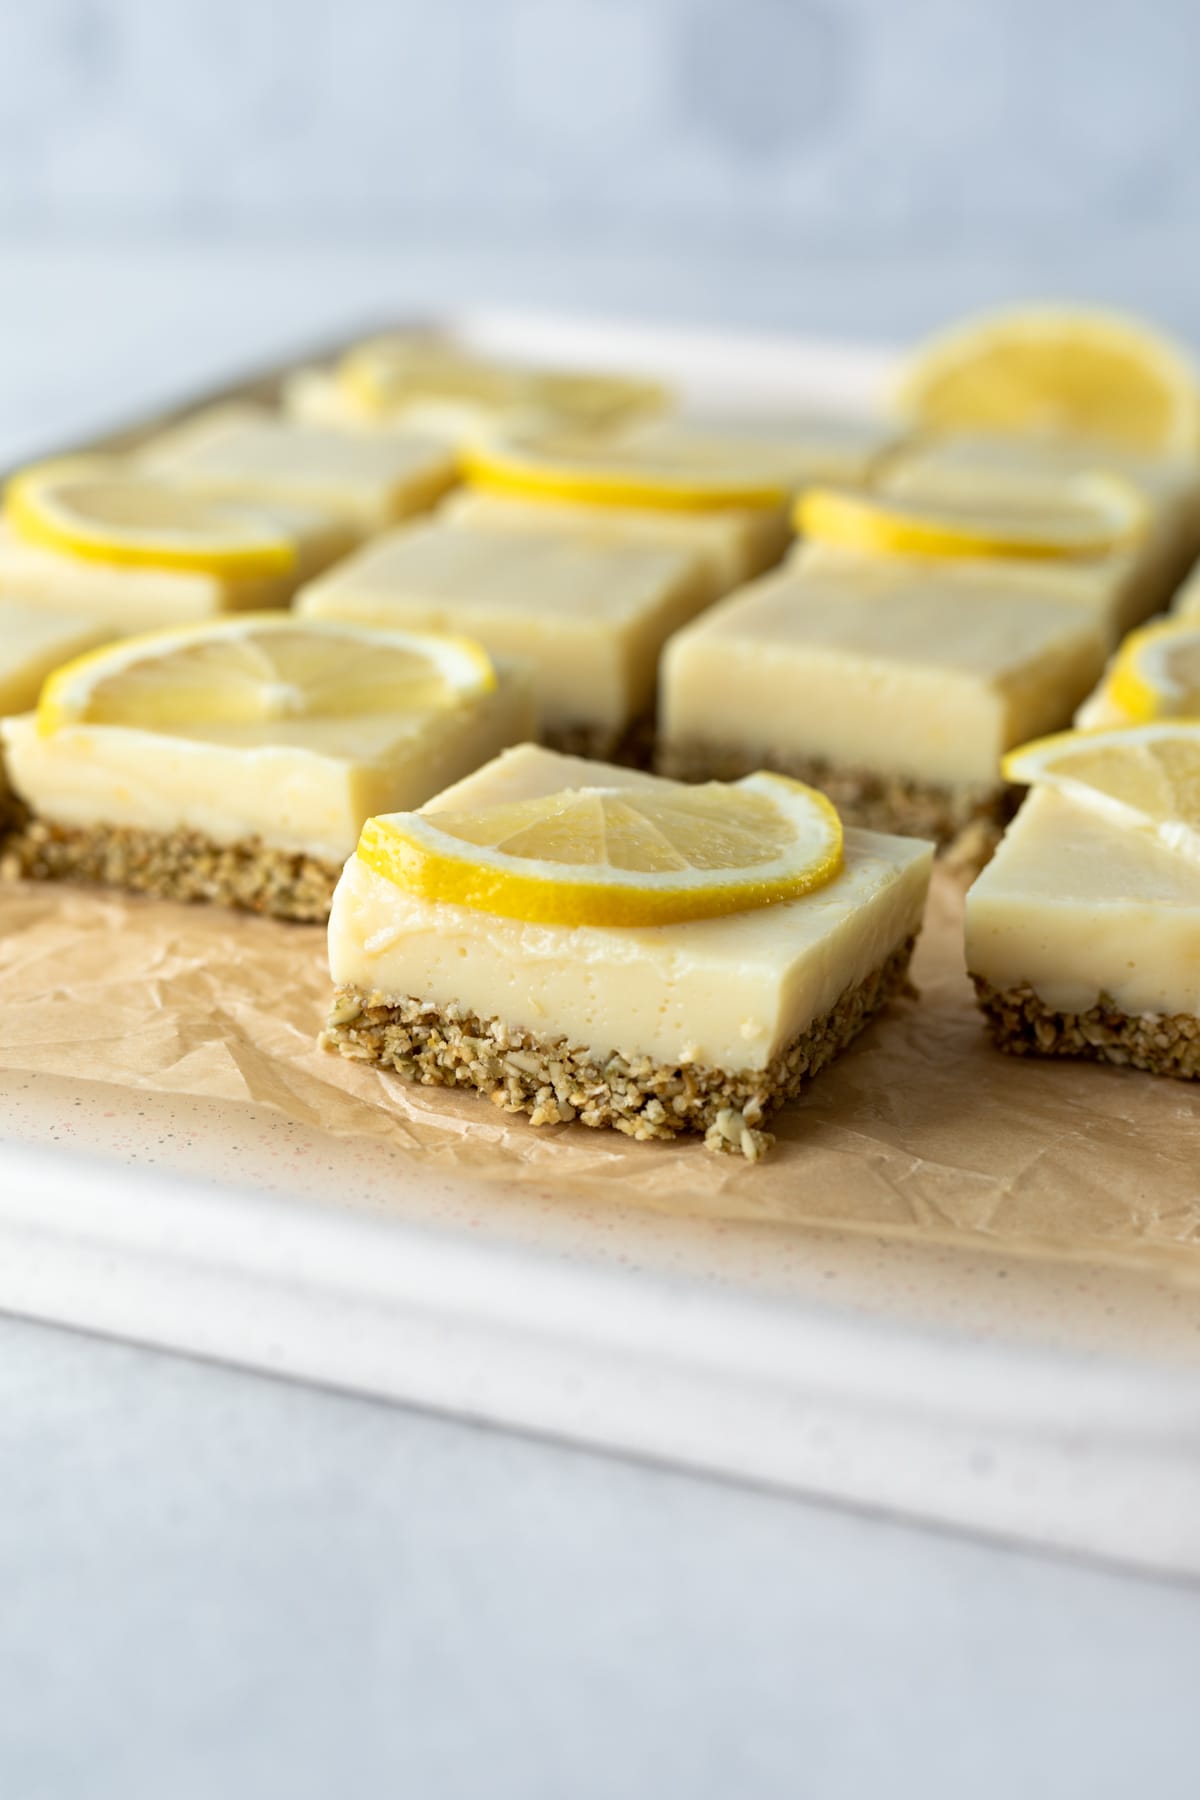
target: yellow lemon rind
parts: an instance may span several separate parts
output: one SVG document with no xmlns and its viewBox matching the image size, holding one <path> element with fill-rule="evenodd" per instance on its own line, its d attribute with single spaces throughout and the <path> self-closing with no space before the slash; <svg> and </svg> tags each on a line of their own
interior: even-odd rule
<svg viewBox="0 0 1200 1800">
<path fill-rule="evenodd" d="M 478 847 L 438 832 L 435 819 L 410 813 L 367 820 L 356 851 L 361 862 L 407 893 L 426 902 L 456 906 L 536 925 L 641 928 L 684 923 L 754 910 L 800 898 L 827 885 L 843 867 L 843 836 L 839 814 L 825 795 L 790 781 L 789 789 L 805 793 L 829 829 L 826 849 L 801 869 L 776 877 L 734 876 L 723 882 L 706 877 L 693 883 L 633 877 L 614 871 L 592 876 L 528 874 L 499 860 L 480 859 Z"/>
<path fill-rule="evenodd" d="M 462 699 L 495 691 L 497 683 L 495 667 L 488 653 L 474 640 L 460 635 L 381 630 L 333 620 L 303 619 L 289 612 L 246 612 L 226 618 L 155 629 L 91 649 L 54 670 L 43 684 L 36 708 L 37 731 L 47 737 L 66 726 L 87 723 L 87 681 L 80 682 L 90 673 L 116 673 L 140 660 L 143 655 L 179 649 L 223 636 L 240 637 L 263 631 L 310 631 L 328 638 L 366 636 L 394 647 L 428 651 L 442 676 Z M 457 658 L 464 678 L 455 681 L 450 658 Z"/>
<path fill-rule="evenodd" d="M 953 518 L 931 503 L 924 509 L 894 505 L 884 496 L 830 487 L 811 488 L 798 498 L 792 514 L 796 532 L 808 541 L 869 554 L 959 558 L 1034 560 L 1068 560 L 1109 555 L 1144 532 L 1148 516 L 1147 504 L 1134 486 L 1119 477 L 1097 474 L 1074 482 L 1082 500 L 1095 500 L 1097 530 L 1055 538 L 1034 528 L 1023 530 Z"/>
<path fill-rule="evenodd" d="M 46 488 L 55 478 L 59 466 L 38 466 L 10 478 L 4 493 L 4 518 L 17 536 L 27 543 L 84 560 L 120 567 L 157 569 L 172 572 L 267 578 L 286 576 L 294 571 L 298 557 L 294 541 L 282 534 L 273 537 L 265 528 L 260 541 L 229 546 L 187 547 L 107 534 L 101 529 L 66 523 L 45 505 Z"/>
</svg>

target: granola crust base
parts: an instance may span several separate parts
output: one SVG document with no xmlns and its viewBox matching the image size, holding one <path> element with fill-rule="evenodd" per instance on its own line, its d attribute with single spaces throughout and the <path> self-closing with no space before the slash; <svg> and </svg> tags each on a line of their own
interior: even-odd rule
<svg viewBox="0 0 1200 1800">
<path fill-rule="evenodd" d="M 836 1057 L 893 997 L 910 989 L 906 975 L 916 939 L 914 934 L 860 982 L 847 989 L 827 1015 L 813 1023 L 762 1071 L 729 1071 L 702 1065 L 673 1066 L 615 1053 L 601 1064 L 561 1039 L 546 1039 L 464 1011 L 412 998 L 399 1001 L 350 987 L 337 990 L 321 1046 L 351 1059 L 386 1067 L 421 1085 L 475 1089 L 504 1111 L 528 1114 L 534 1126 L 578 1121 L 590 1127 L 611 1127 L 636 1139 L 664 1139 L 702 1131 L 708 1148 L 757 1160 L 774 1140 L 760 1127 L 768 1112 L 799 1095 L 818 1071 Z"/>
<path fill-rule="evenodd" d="M 541 741 L 547 748 L 560 753 L 647 771 L 652 767 L 654 746 L 654 725 L 652 716 L 643 716 L 628 725 L 615 729 L 582 724 L 544 727 L 540 735 Z"/>
<path fill-rule="evenodd" d="M 999 990 L 978 975 L 971 976 L 995 1046 L 1008 1054 L 1018 1056 L 1068 1057 L 1130 1067 L 1177 1079 L 1200 1080 L 1200 1017 L 1189 1014 L 1128 1014 L 1103 993 L 1095 1006 L 1082 1013 L 1059 1012 L 1048 1007 L 1027 984 Z"/>
<path fill-rule="evenodd" d="M 190 829 L 164 833 L 113 825 L 69 826 L 26 814 L 0 845 L 0 878 L 75 882 L 121 888 L 171 901 L 206 902 L 294 921 L 319 922 L 326 920 L 341 866 L 307 855 L 269 847 L 254 837 L 223 846 Z"/>
<path fill-rule="evenodd" d="M 827 793 L 846 824 L 866 829 L 932 839 L 956 862 L 981 867 L 990 857 L 1013 810 L 1012 790 L 1001 784 L 944 786 L 904 776 L 830 764 L 827 760 L 784 751 L 757 753 L 737 747 L 691 740 L 674 743 L 660 740 L 655 760 L 659 772 L 682 781 L 735 780 L 763 767 L 805 782 Z"/>
</svg>

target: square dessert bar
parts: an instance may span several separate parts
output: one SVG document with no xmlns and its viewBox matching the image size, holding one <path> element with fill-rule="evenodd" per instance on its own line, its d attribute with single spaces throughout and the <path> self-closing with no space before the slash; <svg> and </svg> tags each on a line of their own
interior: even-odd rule
<svg viewBox="0 0 1200 1800">
<path fill-rule="evenodd" d="M 1052 508 L 1079 478 L 1100 471 L 1120 476 L 1139 491 L 1148 508 L 1148 528 L 1135 544 L 1100 557 L 1075 559 L 1060 566 L 1059 574 L 1100 606 L 1112 642 L 1165 606 L 1200 551 L 1200 465 L 1193 459 L 1143 456 L 1079 443 L 962 436 L 916 440 L 897 449 L 880 463 L 871 484 L 877 491 L 915 501 L 1018 505 L 1035 521 L 1040 507 Z"/>
<path fill-rule="evenodd" d="M 617 440 L 617 454 L 627 456 L 635 465 L 640 462 L 703 473 L 714 468 L 744 468 L 748 479 L 777 481 L 781 489 L 794 497 L 816 483 L 862 486 L 897 441 L 897 426 L 882 420 L 814 416 L 765 419 L 663 417 L 634 425 Z"/>
<path fill-rule="evenodd" d="M 729 779 L 761 767 L 807 780 L 827 791 L 848 822 L 932 837 L 944 845 L 976 821 L 983 832 L 998 826 L 1006 803 L 999 759 L 1007 748 L 1066 723 L 1103 668 L 1108 638 L 1100 620 L 1051 569 L 1009 562 L 881 556 L 805 544 L 782 569 L 729 597 L 671 640 L 662 658 L 658 765 L 676 777 Z"/>
<path fill-rule="evenodd" d="M 353 850 L 365 819 L 380 811 L 412 808 L 507 745 L 530 736 L 536 720 L 526 672 L 498 666 L 492 691 L 462 696 L 453 704 L 392 710 L 366 704 L 342 712 L 225 723 L 184 723 L 160 727 L 84 722 L 44 731 L 33 712 L 0 720 L 0 738 L 22 821 L 0 845 L 0 873 L 9 878 L 80 881 L 124 888 L 172 900 L 213 902 L 288 919 L 324 920 L 342 864 Z"/>
<path fill-rule="evenodd" d="M 296 605 L 301 615 L 418 629 L 466 633 L 496 654 L 522 659 L 532 666 L 544 737 L 556 747 L 624 758 L 635 754 L 654 703 L 658 653 L 669 636 L 710 602 L 711 583 L 702 558 L 694 552 L 655 543 L 621 542 L 598 536 L 577 539 L 560 531 L 529 531 L 469 525 L 437 518 L 385 535 L 303 590 Z"/>
<path fill-rule="evenodd" d="M 674 549 L 699 556 L 709 576 L 709 599 L 715 600 L 778 563 L 791 541 L 792 530 L 787 508 L 742 506 L 695 510 L 591 504 L 586 502 L 514 498 L 466 488 L 450 496 L 438 511 L 439 519 L 477 529 L 563 533 L 586 542 L 639 544 Z"/>
<path fill-rule="evenodd" d="M 284 572 L 265 574 L 226 569 L 165 567 L 150 561 L 106 560 L 27 538 L 8 517 L 0 517 L 0 596 L 90 619 L 113 635 L 187 623 L 229 613 L 266 610 L 287 606 L 298 584 L 312 577 L 354 546 L 358 534 L 328 511 L 304 505 L 271 502 L 236 508 L 243 517 L 248 511 L 293 544 L 294 564 Z M 145 473 L 127 459 L 112 466 L 140 483 Z M 144 476 L 152 492 L 171 487 L 154 477 Z"/>
<path fill-rule="evenodd" d="M 367 434 L 300 424 L 258 406 L 216 406 L 174 427 L 140 448 L 136 461 L 146 471 L 212 498 L 310 508 L 330 515 L 359 538 L 432 508 L 457 480 L 457 459 L 448 445 L 397 430 Z"/>
<path fill-rule="evenodd" d="M 829 884 L 798 899 L 726 916 L 642 928 L 533 925 L 407 894 L 355 855 L 337 888 L 329 931 L 331 973 L 338 992 L 323 1043 L 351 1058 L 387 1067 L 419 1084 L 475 1089 L 504 1110 L 527 1113 L 535 1125 L 577 1120 L 647 1140 L 703 1131 L 711 1147 L 757 1156 L 767 1142 L 759 1128 L 768 1111 L 802 1092 L 811 1078 L 851 1042 L 884 1004 L 902 990 L 928 887 L 932 848 L 914 841 L 852 831 L 845 834 L 844 866 Z M 588 786 L 663 787 L 654 777 L 521 745 L 428 803 L 425 812 L 484 808 Z"/>
<path fill-rule="evenodd" d="M 966 961 L 996 1045 L 1010 1054 L 1083 1058 L 1194 1080 L 1200 1071 L 1200 870 L 1144 832 L 1115 825 L 1085 806 L 1050 789 L 1032 790 L 989 864 L 968 892 L 966 903 Z"/>
<path fill-rule="evenodd" d="M 35 706 L 44 680 L 57 666 L 101 643 L 107 634 L 89 620 L 51 612 L 10 601 L 0 600 L 0 715 L 23 712 Z M 0 759 L 0 831 L 10 826 L 19 810 L 7 782 Z"/>
</svg>

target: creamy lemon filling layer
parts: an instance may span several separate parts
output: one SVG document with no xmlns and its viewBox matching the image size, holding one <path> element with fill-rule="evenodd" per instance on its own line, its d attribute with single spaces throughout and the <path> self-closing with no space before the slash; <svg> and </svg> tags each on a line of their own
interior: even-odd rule
<svg viewBox="0 0 1200 1800">
<path fill-rule="evenodd" d="M 509 744 L 533 733 L 534 711 L 528 681 L 522 671 L 501 671 L 495 691 L 444 709 L 402 717 L 382 714 L 154 731 L 107 725 L 65 725 L 45 735 L 32 714 L 0 721 L 0 733 L 12 787 L 37 816 L 65 826 L 117 825 L 167 833 L 189 828 L 222 845 L 256 836 L 267 846 L 340 861 L 353 851 L 364 819 L 379 812 L 411 809 Z"/>
<path fill-rule="evenodd" d="M 597 1059 L 618 1051 L 671 1065 L 694 1063 L 727 1070 L 759 1070 L 919 929 L 929 878 L 932 849 L 920 842 L 861 832 L 846 832 L 844 869 L 829 885 L 798 900 L 726 917 L 644 929 L 535 926 L 464 908 L 417 900 L 352 856 L 339 883 L 328 930 L 332 980 L 395 1000 L 414 997 L 442 1008 L 456 1005 L 547 1040 L 562 1038 Z M 567 785 L 654 785 L 655 778 L 522 746 L 439 797 L 426 810 L 490 806 L 551 793 Z"/>
<path fill-rule="evenodd" d="M 879 458 L 896 442 L 896 426 L 888 421 L 817 415 L 745 420 L 715 415 L 708 417 L 654 419 L 632 428 L 620 438 L 620 450 L 632 469 L 640 457 L 648 468 L 669 467 L 705 472 L 715 469 L 743 470 L 748 478 L 776 480 L 791 494 L 817 482 L 859 483 L 865 481 Z"/>
<path fill-rule="evenodd" d="M 297 585 L 352 549 L 356 537 L 345 525 L 326 514 L 305 509 L 271 507 L 269 516 L 283 525 L 296 542 L 297 564 L 288 575 L 252 577 L 111 563 L 79 557 L 26 541 L 0 520 L 0 595 L 91 618 L 119 632 L 131 632 L 238 611 L 267 610 L 287 604 Z"/>
<path fill-rule="evenodd" d="M 782 556 L 792 536 L 786 507 L 748 507 L 689 512 L 637 507 L 599 506 L 580 502 L 515 499 L 467 489 L 452 495 L 440 509 L 439 517 L 471 528 L 564 533 L 584 542 L 619 542 L 665 547 L 698 556 L 707 568 L 713 600 L 768 568 Z"/>
<path fill-rule="evenodd" d="M 1031 520 L 1062 503 L 1078 479 L 1100 471 L 1121 477 L 1141 495 L 1148 509 L 1147 527 L 1136 543 L 1107 556 L 1080 560 L 1059 570 L 1066 592 L 1074 587 L 1087 602 L 1099 608 L 1114 641 L 1164 605 L 1200 547 L 1200 470 L 1192 459 L 1142 456 L 1084 444 L 1020 442 L 967 435 L 916 441 L 889 456 L 872 484 L 882 492 L 915 501 L 985 504 L 992 502 L 1026 509 Z"/>
<path fill-rule="evenodd" d="M 701 559 L 693 552 L 644 543 L 578 541 L 562 533 L 467 527 L 438 520 L 389 533 L 301 592 L 296 607 L 303 616 L 471 635 L 494 654 L 522 659 L 533 668 L 542 721 L 552 729 L 582 724 L 618 730 L 648 710 L 653 701 L 658 655 L 664 640 L 710 602 L 711 591 Z"/>
<path fill-rule="evenodd" d="M 0 716 L 25 710 L 35 705 L 43 682 L 56 667 L 104 641 L 107 633 L 89 618 L 57 613 L 16 601 L 0 600 Z"/>
<path fill-rule="evenodd" d="M 665 650 L 660 691 L 660 736 L 668 743 L 700 743 L 824 760 L 834 766 L 881 771 L 948 786 L 997 782 L 1003 750 L 1067 722 L 1104 667 L 1106 636 L 1098 620 L 1034 568 L 994 562 L 875 556 L 803 545 L 782 569 L 725 600 L 675 637 Z"/>
<path fill-rule="evenodd" d="M 400 431 L 360 434 L 287 420 L 261 410 L 219 408 L 197 418 L 190 430 L 186 422 L 141 449 L 138 466 L 206 497 L 309 507 L 328 512 L 361 535 L 431 508 L 457 480 L 457 459 L 447 445 Z"/>
<path fill-rule="evenodd" d="M 966 955 L 969 971 L 1002 991 L 1027 984 L 1050 1010 L 1087 1013 L 1104 994 L 1124 1013 L 1200 1014 L 1200 867 L 1159 846 L 1146 832 L 1114 825 L 1088 809 L 1047 789 L 1033 790 L 993 858 L 968 893 L 966 905 Z"/>
</svg>

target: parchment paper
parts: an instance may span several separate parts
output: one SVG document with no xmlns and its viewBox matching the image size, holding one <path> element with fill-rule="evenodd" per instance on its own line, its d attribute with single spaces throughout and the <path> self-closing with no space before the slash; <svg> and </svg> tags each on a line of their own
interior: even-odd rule
<svg viewBox="0 0 1200 1800">
<path fill-rule="evenodd" d="M 1006 1058 L 989 1047 L 961 966 L 961 887 L 939 869 L 915 969 L 921 1000 L 897 1004 L 775 1124 L 777 1148 L 758 1166 L 706 1152 L 698 1142 L 641 1144 L 578 1126 L 536 1130 L 477 1096 L 416 1087 L 316 1048 L 330 991 L 322 929 L 51 885 L 7 885 L 0 893 L 0 1068 L 267 1106 L 337 1135 L 384 1135 L 409 1156 L 414 1180 L 428 1167 L 594 1203 L 606 1196 L 657 1211 L 799 1231 L 820 1226 L 1104 1263 L 1149 1263 L 1181 1281 L 1200 1284 L 1200 1093 L 1189 1085 L 1116 1069 Z"/>
</svg>

